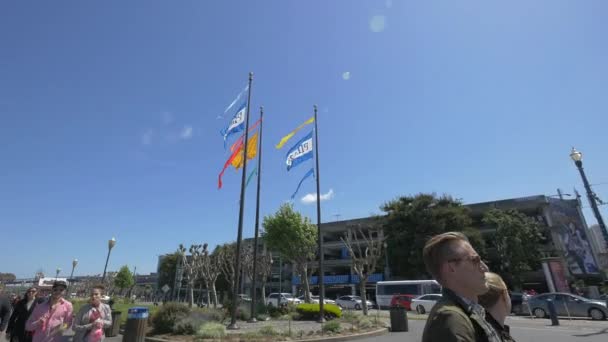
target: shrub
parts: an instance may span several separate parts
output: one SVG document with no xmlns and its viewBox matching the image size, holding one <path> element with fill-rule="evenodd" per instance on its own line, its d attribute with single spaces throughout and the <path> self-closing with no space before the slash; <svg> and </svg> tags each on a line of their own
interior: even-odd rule
<svg viewBox="0 0 608 342">
<path fill-rule="evenodd" d="M 372 327 L 374 325 L 371 319 L 371 318 L 364 316 L 359 316 L 357 320 L 358 321 L 358 325 L 360 329 L 368 329 Z"/>
<path fill-rule="evenodd" d="M 265 314 L 258 314 L 257 316 L 257 320 L 260 321 L 267 321 L 269 319 L 269 315 Z"/>
<path fill-rule="evenodd" d="M 268 305 L 267 308 L 268 313 L 271 317 L 276 318 L 283 316 L 296 311 L 296 307 L 293 304 L 290 303 L 286 304 L 282 304 L 281 306 L 277 307 L 272 305 Z"/>
<path fill-rule="evenodd" d="M 203 317 L 205 321 L 211 321 L 222 322 L 225 320 L 226 316 L 223 310 L 219 309 L 207 308 L 201 308 L 199 309 L 195 309 L 193 312 L 194 315 L 201 315 L 201 317 Z"/>
<path fill-rule="evenodd" d="M 296 308 L 297 313 L 300 314 L 302 320 L 314 320 L 318 319 L 319 314 L 320 310 L 320 305 L 312 303 L 310 304 L 299 304 Z M 339 318 L 342 316 L 342 312 L 338 306 L 333 304 L 324 304 L 324 314 L 326 319 L 330 319 Z"/>
<path fill-rule="evenodd" d="M 270 326 L 265 326 L 259 329 L 258 333 L 263 336 L 276 336 L 281 334 L 273 328 L 275 327 L 268 325 Z"/>
<path fill-rule="evenodd" d="M 197 332 L 200 328 L 206 321 L 199 319 L 201 318 L 189 317 L 185 317 L 183 318 L 179 318 L 175 324 L 173 331 L 174 333 L 184 335 L 191 335 Z"/>
<path fill-rule="evenodd" d="M 154 333 L 159 334 L 169 333 L 173 332 L 173 328 L 176 324 L 178 320 L 183 319 L 188 317 L 190 313 L 190 309 L 186 305 L 175 303 L 167 303 L 162 306 L 152 317 L 152 324 Z"/>
<path fill-rule="evenodd" d="M 342 320 L 349 323 L 352 323 L 356 321 L 358 316 L 353 311 L 349 310 L 342 312 Z"/>
<path fill-rule="evenodd" d="M 214 322 L 207 322 L 202 325 L 198 330 L 196 335 L 201 338 L 218 339 L 222 338 L 226 336 L 226 327 L 222 324 Z"/>
<path fill-rule="evenodd" d="M 339 333 L 342 329 L 341 325 L 339 321 L 331 321 L 326 323 L 325 323 L 322 328 L 323 332 L 326 332 Z"/>
</svg>

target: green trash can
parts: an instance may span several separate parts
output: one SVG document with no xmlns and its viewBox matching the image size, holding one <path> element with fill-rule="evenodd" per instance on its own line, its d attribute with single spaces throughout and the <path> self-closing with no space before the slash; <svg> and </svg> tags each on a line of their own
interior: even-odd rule
<svg viewBox="0 0 608 342">
<path fill-rule="evenodd" d="M 145 340 L 147 324 L 148 316 L 149 315 L 148 308 L 144 307 L 133 307 L 128 309 L 128 315 L 125 329 L 122 341 L 125 342 L 144 342 Z"/>
<path fill-rule="evenodd" d="M 404 307 L 396 305 L 390 307 L 390 312 L 391 332 L 407 332 L 408 328 L 407 313 Z"/>
<path fill-rule="evenodd" d="M 120 321 L 122 312 L 120 311 L 114 311 L 114 309 L 111 313 L 112 321 L 112 325 L 109 327 L 105 328 L 104 332 L 106 337 L 114 337 L 118 335 L 119 333 L 120 325 Z"/>
</svg>

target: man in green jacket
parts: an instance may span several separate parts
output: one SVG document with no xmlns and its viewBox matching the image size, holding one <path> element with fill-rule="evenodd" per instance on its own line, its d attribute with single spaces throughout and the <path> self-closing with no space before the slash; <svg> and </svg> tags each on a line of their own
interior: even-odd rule
<svg viewBox="0 0 608 342">
<path fill-rule="evenodd" d="M 488 286 L 485 279 L 485 273 L 488 268 L 463 234 L 456 232 L 449 232 L 432 237 L 426 244 L 423 250 L 423 257 L 427 271 L 443 286 L 443 297 L 433 308 L 429 314 L 423 333 L 422 342 L 501 342 L 500 338 L 492 327 L 485 319 L 485 310 L 477 302 L 477 297 L 488 291 Z"/>
</svg>

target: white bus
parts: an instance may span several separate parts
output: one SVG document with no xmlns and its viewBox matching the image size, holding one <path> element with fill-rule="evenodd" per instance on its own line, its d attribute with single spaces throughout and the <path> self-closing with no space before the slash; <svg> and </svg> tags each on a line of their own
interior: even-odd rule
<svg viewBox="0 0 608 342">
<path fill-rule="evenodd" d="M 381 308 L 387 308 L 390 306 L 393 295 L 398 294 L 404 294 L 411 295 L 415 297 L 425 294 L 437 293 L 441 293 L 441 287 L 436 280 L 403 280 L 401 281 L 380 281 L 376 283 L 376 303 Z"/>
</svg>

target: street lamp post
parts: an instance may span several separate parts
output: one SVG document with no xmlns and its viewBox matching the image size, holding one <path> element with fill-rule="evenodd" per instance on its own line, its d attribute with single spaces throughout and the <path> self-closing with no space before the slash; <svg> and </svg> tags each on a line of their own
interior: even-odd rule
<svg viewBox="0 0 608 342">
<path fill-rule="evenodd" d="M 72 270 L 70 276 L 68 288 L 68 297 L 70 296 L 70 292 L 71 286 L 73 282 L 73 276 L 76 265 L 77 267 L 78 261 L 77 259 L 73 259 L 72 264 Z"/>
<path fill-rule="evenodd" d="M 387 250 L 388 245 L 386 241 L 383 243 L 385 258 L 385 275 L 386 279 L 384 280 L 389 280 L 390 276 L 390 271 L 388 255 Z"/>
<path fill-rule="evenodd" d="M 597 205 L 597 198 L 595 194 L 592 190 L 585 173 L 582 164 L 582 153 L 574 148 L 573 147 L 570 156 L 574 162 L 578 169 L 584 184 L 585 189 L 587 193 L 588 198 L 595 217 L 602 232 L 607 248 L 608 248 L 608 233 L 607 229 Z"/>
<path fill-rule="evenodd" d="M 56 275 L 55 280 L 57 281 L 59 273 L 61 272 L 61 268 L 57 268 L 56 271 Z"/>
<path fill-rule="evenodd" d="M 109 241 L 108 239 L 108 252 L 104 268 L 104 270 L 102 278 L 102 283 L 105 282 L 106 274 L 107 267 L 110 255 L 112 249 L 115 245 L 116 244 L 116 240 L 113 236 Z"/>
</svg>

